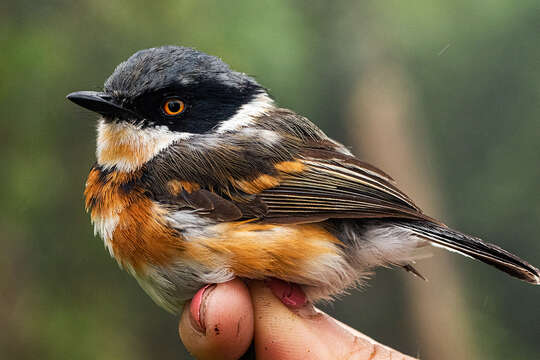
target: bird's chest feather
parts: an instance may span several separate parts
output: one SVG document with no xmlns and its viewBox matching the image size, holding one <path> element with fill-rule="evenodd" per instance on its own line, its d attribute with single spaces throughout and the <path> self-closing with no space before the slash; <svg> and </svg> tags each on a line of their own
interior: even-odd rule
<svg viewBox="0 0 540 360">
<path fill-rule="evenodd" d="M 85 189 L 86 208 L 90 213 L 96 232 L 103 238 L 105 245 L 121 266 L 135 276 L 147 293 L 160 305 L 169 311 L 176 312 L 203 284 L 224 282 L 236 276 L 257 279 L 276 277 L 298 283 L 328 287 L 327 293 L 333 293 L 354 281 L 350 266 L 342 255 L 338 240 L 330 233 L 316 224 L 278 225 L 265 225 L 250 221 L 218 222 L 199 216 L 194 210 L 178 210 L 174 211 L 148 197 L 143 187 L 139 184 L 140 174 L 136 172 L 129 173 L 103 170 L 97 167 L 90 172 Z M 328 294 L 316 294 L 320 298 Z"/>
<path fill-rule="evenodd" d="M 164 267 L 180 263 L 188 265 L 194 263 L 208 268 L 219 267 L 227 267 L 237 274 L 248 277 L 254 274 L 259 277 L 274 273 L 293 273 L 302 271 L 300 264 L 319 258 L 334 257 L 340 252 L 336 246 L 339 242 L 332 234 L 315 224 L 286 225 L 264 225 L 249 221 L 219 222 L 203 218 L 191 210 L 172 211 L 147 196 L 143 188 L 137 185 L 140 174 L 134 172 L 129 174 L 113 171 L 108 172 L 94 167 L 88 178 L 85 191 L 86 207 L 90 214 L 96 231 L 103 239 L 107 248 L 120 264 L 137 270 L 149 265 L 156 267 Z"/>
<path fill-rule="evenodd" d="M 114 171 L 105 171 L 95 167 L 89 174 L 85 190 L 85 199 L 86 209 L 90 212 L 95 231 L 103 238 L 105 245 L 121 266 L 138 272 L 146 265 L 160 266 L 173 261 L 183 249 L 181 236 L 173 229 L 167 226 L 165 218 L 166 210 L 147 196 L 143 188 L 137 185 L 141 174 L 137 171 L 129 173 Z"/>
</svg>

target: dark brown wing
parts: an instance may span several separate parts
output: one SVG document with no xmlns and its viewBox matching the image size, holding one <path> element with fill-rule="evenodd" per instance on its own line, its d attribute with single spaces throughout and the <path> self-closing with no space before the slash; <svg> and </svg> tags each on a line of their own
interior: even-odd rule
<svg viewBox="0 0 540 360">
<path fill-rule="evenodd" d="M 279 185 L 262 191 L 258 195 L 259 199 L 268 207 L 264 221 L 282 223 L 319 221 L 330 218 L 379 218 L 388 217 L 422 219 L 429 219 L 405 194 L 396 187 L 390 177 L 378 169 L 353 157 L 328 150 L 312 150 L 303 152 L 301 161 L 304 166 L 301 172 L 282 172 Z"/>
<path fill-rule="evenodd" d="M 176 197 L 176 205 L 182 204 L 184 208 L 192 209 L 200 215 L 209 217 L 219 221 L 233 221 L 242 218 L 243 215 L 240 209 L 232 202 L 212 192 L 205 189 L 201 189 L 190 193 L 183 191 Z"/>
<path fill-rule="evenodd" d="M 198 209 L 194 201 L 179 197 L 178 191 L 172 197 L 167 185 L 171 182 L 190 182 L 196 184 L 185 191 L 192 197 L 204 197 L 200 213 L 222 220 L 235 218 L 238 214 L 240 219 L 258 219 L 262 221 L 281 223 L 314 222 L 330 218 L 380 218 L 387 217 L 421 219 L 428 219 L 412 201 L 394 185 L 393 180 L 382 171 L 349 155 L 344 147 L 328 138 L 308 120 L 284 109 L 279 109 L 262 117 L 247 131 L 241 131 L 225 134 L 209 134 L 195 135 L 187 142 L 180 142 L 145 165 L 145 181 L 159 201 Z M 198 195 L 199 189 L 204 189 L 203 195 Z M 226 213 L 218 215 L 219 208 Z"/>
<path fill-rule="evenodd" d="M 380 170 L 351 156 L 327 149 L 310 149 L 304 151 L 294 159 L 276 162 L 264 172 L 254 173 L 248 177 L 230 177 L 220 185 L 194 184 L 178 189 L 159 199 L 180 209 L 191 209 L 202 215 L 221 221 L 230 221 L 244 219 L 256 219 L 271 223 L 305 223 L 322 221 L 331 218 L 392 218 L 430 219 L 402 192 L 395 186 L 392 179 Z M 173 180 L 177 183 L 186 183 Z"/>
</svg>

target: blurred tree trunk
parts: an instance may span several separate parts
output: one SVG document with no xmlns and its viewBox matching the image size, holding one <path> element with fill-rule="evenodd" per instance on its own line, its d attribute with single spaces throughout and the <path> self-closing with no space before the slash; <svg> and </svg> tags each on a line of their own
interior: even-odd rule
<svg viewBox="0 0 540 360">
<path fill-rule="evenodd" d="M 411 88 L 399 65 L 381 62 L 373 63 L 365 67 L 352 98 L 349 114 L 349 133 L 355 146 L 366 160 L 380 167 L 397 180 L 398 186 L 410 196 L 427 214 L 440 217 L 441 213 L 433 182 L 425 167 L 430 159 L 429 153 L 418 126 L 415 122 L 414 103 Z M 477 359 L 470 336 L 470 326 L 463 302 L 462 291 L 457 270 L 451 266 L 451 260 L 445 251 L 431 250 L 435 257 L 421 261 L 416 268 L 431 281 L 425 282 L 415 279 L 405 282 L 407 289 L 411 320 L 415 322 L 418 337 L 419 351 L 416 355 L 423 359 L 451 360 L 458 359 Z"/>
</svg>

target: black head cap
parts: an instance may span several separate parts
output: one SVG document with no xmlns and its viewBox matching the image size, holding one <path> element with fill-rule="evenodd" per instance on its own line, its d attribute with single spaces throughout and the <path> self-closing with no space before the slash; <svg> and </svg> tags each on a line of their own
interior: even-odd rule
<svg viewBox="0 0 540 360">
<path fill-rule="evenodd" d="M 267 91 L 253 79 L 245 74 L 233 71 L 220 59 L 187 47 L 165 46 L 138 51 L 118 66 L 104 84 L 104 93 L 97 93 L 102 109 L 104 97 L 117 108 L 127 110 L 115 116 L 115 108 L 107 113 L 88 107 L 88 92 L 84 93 L 85 97 L 84 102 L 78 98 L 78 93 L 68 95 L 69 99 L 83 106 L 102 113 L 107 121 L 130 121 L 139 123 L 145 126 L 167 126 L 170 130 L 197 133 L 204 133 L 234 115 L 241 106 L 250 102 L 256 96 Z M 173 117 L 163 112 L 163 103 L 171 98 L 180 99 L 185 105 L 185 110 L 180 114 Z"/>
<path fill-rule="evenodd" d="M 187 47 L 169 46 L 164 46 L 138 51 L 125 61 L 118 65 L 113 73 L 107 80 L 104 87 L 105 92 L 112 95 L 132 99 L 144 94 L 166 88 L 197 86 L 214 87 L 221 87 L 230 91 L 244 92 L 254 88 L 260 88 L 256 81 L 248 76 L 231 70 L 228 65 L 218 58 Z"/>
</svg>

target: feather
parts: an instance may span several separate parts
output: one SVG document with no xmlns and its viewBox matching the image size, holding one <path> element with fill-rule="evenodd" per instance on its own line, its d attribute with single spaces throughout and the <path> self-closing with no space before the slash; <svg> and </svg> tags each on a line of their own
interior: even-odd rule
<svg viewBox="0 0 540 360">
<path fill-rule="evenodd" d="M 413 264 L 407 264 L 402 266 L 404 270 L 411 273 L 416 276 L 425 281 L 427 281 L 427 278 L 422 275 L 416 268 L 411 265 Z"/>
<path fill-rule="evenodd" d="M 485 242 L 478 238 L 464 234 L 455 230 L 425 221 L 396 221 L 395 224 L 405 229 L 411 230 L 418 236 L 430 241 L 432 245 L 441 247 L 481 261 L 497 268 L 510 275 L 534 284 L 540 284 L 540 273 L 538 269 L 515 255 L 493 244 Z"/>
<path fill-rule="evenodd" d="M 395 224 L 411 232 L 411 242 L 418 237 L 428 240 L 433 244 L 480 260 L 524 280 L 535 283 L 539 282 L 538 270 L 526 262 L 498 247 L 450 229 L 438 221 L 424 214 L 407 195 L 397 188 L 392 178 L 376 167 L 358 160 L 342 145 L 328 138 L 306 119 L 286 110 L 278 109 L 266 113 L 250 125 L 249 131 L 228 132 L 227 136 L 212 134 L 194 135 L 189 142 L 176 143 L 146 164 L 144 178 L 148 188 L 153 189 L 153 198 L 177 209 L 191 209 L 200 216 L 219 221 L 252 220 L 270 224 L 300 224 L 336 221 L 341 222 L 355 220 L 379 219 L 387 224 Z M 179 197 L 169 191 L 166 185 L 171 181 L 195 183 L 201 188 L 189 193 L 183 191 Z M 410 264 L 404 263 L 405 269 L 422 277 Z M 263 133 L 272 141 L 265 141 L 257 136 Z"/>
</svg>

